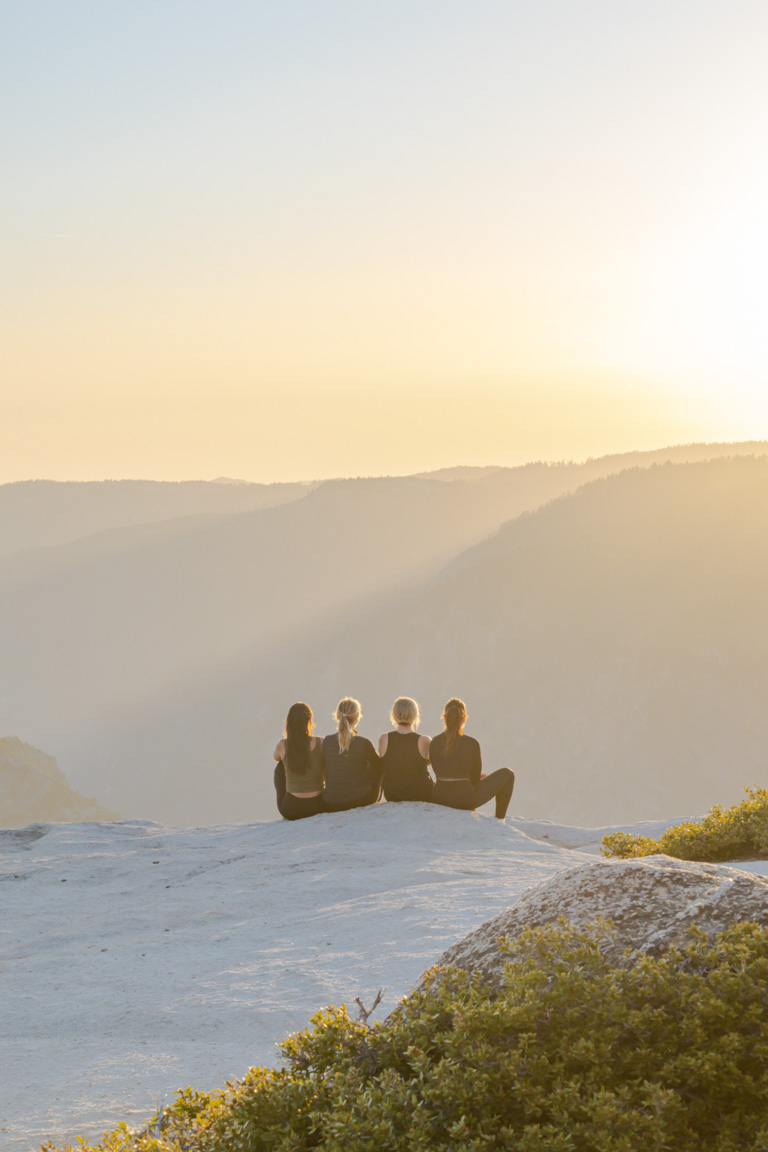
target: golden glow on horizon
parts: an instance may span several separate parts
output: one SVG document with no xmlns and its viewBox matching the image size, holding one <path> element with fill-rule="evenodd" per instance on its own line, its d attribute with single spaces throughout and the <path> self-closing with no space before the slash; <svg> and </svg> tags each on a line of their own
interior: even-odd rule
<svg viewBox="0 0 768 1152">
<path fill-rule="evenodd" d="M 31 318 L 20 303 L 4 310 L 5 344 L 18 388 L 5 402 L 16 433 L 8 443 L 0 467 L 0 481 L 39 477 L 86 479 L 129 477 L 176 479 L 231 475 L 255 481 L 412 472 L 459 464 L 517 464 L 533 459 L 575 458 L 717 436 L 705 420 L 693 419 L 670 398 L 638 386 L 634 377 L 605 376 L 584 366 L 577 315 L 568 327 L 562 302 L 547 301 L 543 292 L 500 295 L 480 280 L 433 283 L 425 295 L 423 275 L 402 287 L 393 270 L 368 279 L 271 277 L 248 293 L 238 284 L 154 285 L 150 292 L 114 288 L 98 297 L 86 288 Z"/>
<path fill-rule="evenodd" d="M 30 401 L 26 410 L 16 408 L 20 427 L 33 430 L 27 441 L 18 437 L 4 458 L 2 481 L 29 478 L 85 479 L 118 478 L 178 479 L 211 478 L 220 475 L 263 481 L 420 472 L 459 463 L 515 465 L 534 459 L 573 459 L 682 442 L 689 438 L 690 425 L 669 405 L 650 406 L 642 397 L 623 396 L 583 384 L 576 390 L 541 380 L 526 387 L 495 386 L 453 378 L 443 386 L 403 381 L 397 386 L 370 391 L 339 387 L 280 387 L 252 392 L 221 388 L 214 402 L 209 394 L 191 389 L 173 403 L 156 397 L 148 386 L 118 398 L 68 397 L 66 403 Z"/>
<path fill-rule="evenodd" d="M 73 283 L 65 301 L 57 295 L 33 309 L 23 295 L 7 301 L 0 324 L 15 389 L 5 393 L 6 419 L 15 428 L 0 462 L 0 481 L 39 477 L 70 479 L 133 477 L 176 479 L 231 475 L 253 480 L 304 479 L 338 475 L 404 473 L 460 464 L 517 464 L 533 459 L 570 459 L 692 441 L 760 438 L 766 428 L 765 395 L 746 396 L 716 382 L 686 390 L 687 374 L 665 378 L 669 347 L 654 361 L 647 332 L 621 333 L 625 312 L 611 312 L 606 288 L 585 297 L 541 276 L 502 287 L 482 268 L 466 266 L 464 277 L 430 279 L 430 268 L 415 269 L 402 281 L 395 267 L 381 265 L 346 275 L 305 270 L 301 276 L 270 270 L 246 283 L 199 275 L 189 284 L 159 279 L 150 285 L 129 279 L 98 292 L 87 277 Z M 623 336 L 622 356 L 614 356 L 613 333 Z M 655 335 L 664 339 L 662 317 L 656 316 Z"/>
<path fill-rule="evenodd" d="M 240 476 L 260 480 L 403 472 L 464 463 L 515 464 L 534 458 L 570 458 L 698 440 L 762 439 L 768 436 L 768 346 L 765 342 L 768 170 L 762 147 L 766 78 L 762 48 L 768 10 L 737 0 L 727 10 L 705 5 L 694 24 L 682 7 L 601 5 L 497 6 L 481 18 L 469 6 L 431 3 L 405 9 L 300 5 L 304 20 L 238 0 L 190 14 L 181 53 L 176 9 L 143 1 L 92 20 L 42 0 L 48 39 L 41 50 L 39 18 L 18 5 L 9 23 L 20 49 L 7 59 L 10 108 L 7 173 L 0 195 L 4 230 L 0 310 L 2 370 L 0 482 L 42 475 L 55 478 Z"/>
</svg>

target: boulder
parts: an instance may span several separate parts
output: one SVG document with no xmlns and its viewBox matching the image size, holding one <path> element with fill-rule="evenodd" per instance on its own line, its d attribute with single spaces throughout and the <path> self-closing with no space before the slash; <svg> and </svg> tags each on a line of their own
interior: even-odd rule
<svg viewBox="0 0 768 1152">
<path fill-rule="evenodd" d="M 768 879 L 727 866 L 683 861 L 660 855 L 638 859 L 601 861 L 571 868 L 526 891 L 514 905 L 492 918 L 442 954 L 437 964 L 475 971 L 491 984 L 501 984 L 506 957 L 499 947 L 500 938 L 516 939 L 525 928 L 552 924 L 563 918 L 578 928 L 599 919 L 612 921 L 615 932 L 605 937 L 602 948 L 609 958 L 619 963 L 628 949 L 633 957 L 639 954 L 659 955 L 671 946 L 685 945 L 688 929 L 694 925 L 711 937 L 740 921 L 754 921 L 768 926 Z"/>
</svg>

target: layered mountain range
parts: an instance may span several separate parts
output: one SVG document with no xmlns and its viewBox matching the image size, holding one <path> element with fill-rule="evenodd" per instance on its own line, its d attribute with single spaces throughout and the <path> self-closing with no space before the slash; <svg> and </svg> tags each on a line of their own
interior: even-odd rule
<svg viewBox="0 0 768 1152">
<path fill-rule="evenodd" d="M 517 771 L 516 810 L 527 816 L 590 824 L 704 811 L 714 803 L 738 801 L 743 785 L 764 782 L 768 727 L 764 706 L 768 667 L 764 587 L 768 576 L 768 445 L 697 445 L 573 464 L 538 464 L 516 469 L 457 470 L 417 477 L 330 481 L 314 486 L 202 485 L 208 499 L 242 502 L 159 519 L 146 490 L 131 504 L 130 481 L 120 497 L 134 519 L 74 538 L 44 542 L 49 490 L 37 481 L 27 490 L 28 536 L 18 529 L 19 484 L 0 487 L 0 523 L 17 523 L 16 544 L 35 537 L 35 547 L 15 547 L 0 563 L 0 641 L 6 654 L 0 686 L 2 726 L 55 753 L 74 784 L 128 815 L 181 824 L 274 817 L 270 756 L 291 701 L 304 698 L 314 707 L 321 733 L 332 730 L 330 714 L 339 696 L 352 693 L 363 702 L 362 732 L 373 737 L 388 727 L 387 710 L 396 694 L 415 695 L 422 707 L 424 732 L 438 732 L 443 701 L 461 695 L 469 706 L 468 730 L 480 738 L 488 771 L 505 763 Z M 59 485 L 53 489 L 71 532 L 88 521 L 77 501 L 100 502 L 99 485 Z"/>
</svg>

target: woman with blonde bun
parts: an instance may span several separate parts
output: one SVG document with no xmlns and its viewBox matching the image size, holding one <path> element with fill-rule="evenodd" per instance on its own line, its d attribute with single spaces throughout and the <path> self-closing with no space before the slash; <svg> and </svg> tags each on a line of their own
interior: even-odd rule
<svg viewBox="0 0 768 1152">
<path fill-rule="evenodd" d="M 381 735 L 379 739 L 379 751 L 383 767 L 383 788 L 386 801 L 429 801 L 432 797 L 433 782 L 428 770 L 430 754 L 430 739 L 415 732 L 420 719 L 419 706 L 412 698 L 402 697 L 395 700 L 389 716 L 395 730 Z"/>
<path fill-rule="evenodd" d="M 379 757 L 371 741 L 358 735 L 357 726 L 363 715 L 358 701 L 352 698 L 345 698 L 340 701 L 334 714 L 338 728 L 338 732 L 324 738 L 322 747 L 326 771 L 326 783 L 324 795 L 324 806 L 327 811 L 337 812 L 377 803 L 381 795 L 381 767 Z"/>
<path fill-rule="evenodd" d="M 433 802 L 454 808 L 472 810 L 495 798 L 495 817 L 503 821 L 512 796 L 515 780 L 514 772 L 508 768 L 501 768 L 487 776 L 483 776 L 480 747 L 477 740 L 462 733 L 468 714 L 464 702 L 456 697 L 446 703 L 443 713 L 444 732 L 432 739 L 430 750 L 431 761 L 436 780 L 432 798 Z"/>
<path fill-rule="evenodd" d="M 299 702 L 292 705 L 286 718 L 285 735 L 276 746 L 273 757 L 278 762 L 274 774 L 278 810 L 285 819 L 295 820 L 313 816 L 323 811 L 324 763 L 320 738 L 312 736 L 313 724 L 313 712 L 307 703 Z"/>
</svg>

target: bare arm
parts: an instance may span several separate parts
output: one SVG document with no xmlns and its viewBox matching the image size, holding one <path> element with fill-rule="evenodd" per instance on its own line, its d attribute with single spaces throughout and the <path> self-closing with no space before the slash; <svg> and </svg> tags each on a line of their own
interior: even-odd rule
<svg viewBox="0 0 768 1152">
<path fill-rule="evenodd" d="M 419 738 L 418 745 L 419 751 L 422 757 L 427 761 L 429 761 L 431 739 L 428 736 L 422 735 Z"/>
<path fill-rule="evenodd" d="M 386 752 L 388 744 L 388 733 L 383 733 L 385 734 L 380 735 L 378 742 L 378 752 L 380 757 L 384 756 Z"/>
<path fill-rule="evenodd" d="M 285 744 L 284 740 L 280 740 L 276 747 L 274 751 L 274 760 L 279 761 L 283 760 L 285 755 Z"/>
</svg>

